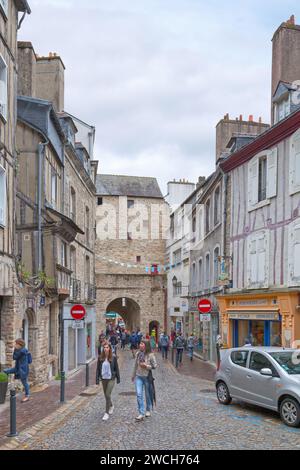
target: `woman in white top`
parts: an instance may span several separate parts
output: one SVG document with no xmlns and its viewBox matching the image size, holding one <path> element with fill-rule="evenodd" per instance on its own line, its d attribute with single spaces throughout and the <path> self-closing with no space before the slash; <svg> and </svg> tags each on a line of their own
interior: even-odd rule
<svg viewBox="0 0 300 470">
<path fill-rule="evenodd" d="M 98 384 L 101 379 L 104 394 L 106 402 L 106 411 L 103 417 L 103 420 L 106 421 L 110 418 L 108 417 L 113 414 L 114 408 L 111 399 L 112 392 L 116 381 L 120 384 L 120 378 L 119 369 L 118 365 L 117 358 L 112 352 L 112 347 L 107 341 L 103 346 L 103 350 L 101 354 L 98 359 L 96 378 L 96 384 Z"/>
</svg>

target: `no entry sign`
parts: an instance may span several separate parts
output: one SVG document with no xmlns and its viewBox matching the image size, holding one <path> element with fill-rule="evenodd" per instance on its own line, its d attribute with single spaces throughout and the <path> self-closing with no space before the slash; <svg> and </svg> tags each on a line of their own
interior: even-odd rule
<svg viewBox="0 0 300 470">
<path fill-rule="evenodd" d="M 198 309 L 200 313 L 205 314 L 210 313 L 212 309 L 212 304 L 210 300 L 208 299 L 203 299 L 199 301 L 198 305 Z"/>
<path fill-rule="evenodd" d="M 86 312 L 85 308 L 81 305 L 74 305 L 71 310 L 71 315 L 74 320 L 81 320 L 85 318 Z"/>
</svg>

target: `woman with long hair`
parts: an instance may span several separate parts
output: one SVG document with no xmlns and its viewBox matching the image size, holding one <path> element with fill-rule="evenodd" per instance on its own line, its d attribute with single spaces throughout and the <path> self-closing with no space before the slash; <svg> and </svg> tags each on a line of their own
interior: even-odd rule
<svg viewBox="0 0 300 470">
<path fill-rule="evenodd" d="M 132 377 L 132 381 L 135 382 L 136 391 L 138 408 L 139 415 L 136 418 L 137 421 L 142 421 L 146 417 L 150 417 L 155 399 L 154 380 L 152 376 L 152 370 L 157 367 L 155 356 L 151 351 L 151 347 L 150 342 L 146 340 L 142 340 L 140 344 L 138 352 L 136 354 L 134 368 Z M 146 403 L 146 409 L 145 411 L 144 398 L 144 391 L 145 389 Z"/>
<path fill-rule="evenodd" d="M 106 341 L 103 345 L 103 350 L 98 358 L 97 370 L 96 375 L 96 384 L 98 384 L 101 379 L 104 394 L 106 402 L 106 411 L 102 419 L 106 422 L 109 418 L 109 416 L 113 414 L 114 408 L 111 398 L 112 393 L 116 380 L 119 385 L 120 381 L 120 376 L 118 364 L 117 357 L 113 354 L 111 345 Z"/>
</svg>

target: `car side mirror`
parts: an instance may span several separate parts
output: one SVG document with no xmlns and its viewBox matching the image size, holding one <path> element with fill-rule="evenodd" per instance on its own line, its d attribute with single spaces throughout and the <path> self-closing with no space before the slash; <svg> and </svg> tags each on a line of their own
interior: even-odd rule
<svg viewBox="0 0 300 470">
<path fill-rule="evenodd" d="M 273 373 L 271 369 L 267 368 L 263 368 L 262 370 L 261 368 L 260 374 L 264 376 L 266 376 L 273 377 Z"/>
</svg>

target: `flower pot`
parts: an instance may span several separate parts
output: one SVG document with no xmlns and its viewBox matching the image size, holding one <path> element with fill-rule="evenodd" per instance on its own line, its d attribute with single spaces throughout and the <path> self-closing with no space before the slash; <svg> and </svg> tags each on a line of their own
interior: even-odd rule
<svg viewBox="0 0 300 470">
<path fill-rule="evenodd" d="M 6 399 L 6 396 L 8 388 L 8 382 L 0 382 L 0 404 L 4 404 Z"/>
</svg>

